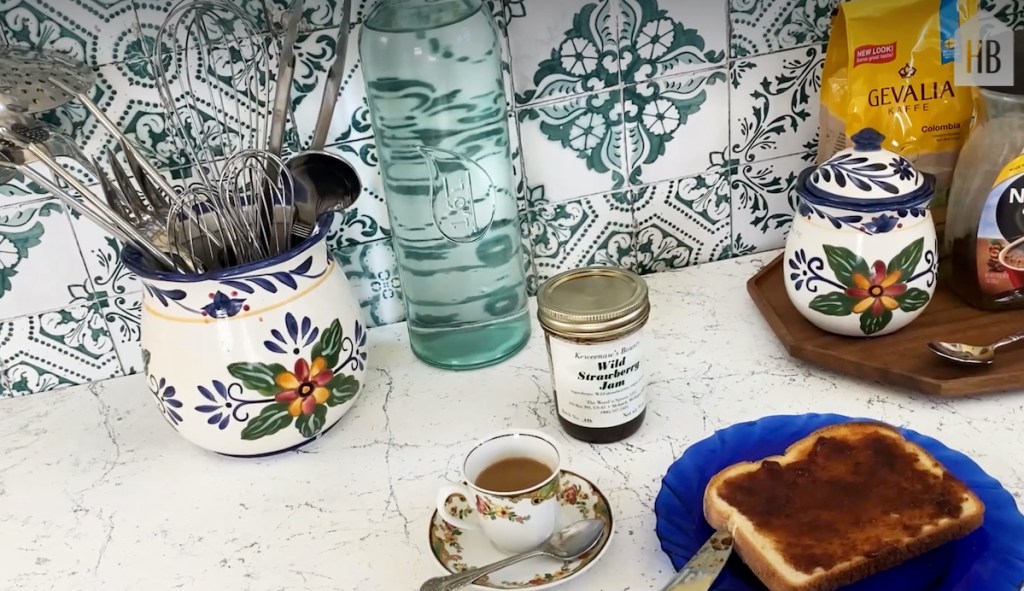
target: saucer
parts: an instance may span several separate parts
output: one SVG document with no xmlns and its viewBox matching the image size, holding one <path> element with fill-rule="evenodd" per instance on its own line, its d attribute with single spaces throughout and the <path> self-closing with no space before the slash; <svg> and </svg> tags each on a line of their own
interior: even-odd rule
<svg viewBox="0 0 1024 591">
<path fill-rule="evenodd" d="M 592 482 L 571 471 L 562 470 L 559 494 L 560 510 L 556 527 L 561 528 L 581 519 L 600 518 L 606 522 L 605 532 L 596 547 L 575 560 L 563 561 L 545 556 L 531 558 L 480 578 L 469 588 L 482 589 L 547 589 L 580 576 L 606 552 L 613 533 L 613 519 L 607 498 Z M 432 553 L 440 565 L 449 573 L 456 573 L 488 564 L 510 556 L 495 548 L 480 530 L 461 530 L 445 522 L 435 510 L 430 522 L 429 541 Z M 474 509 L 461 496 L 452 496 L 445 507 L 454 515 L 466 518 Z"/>
</svg>

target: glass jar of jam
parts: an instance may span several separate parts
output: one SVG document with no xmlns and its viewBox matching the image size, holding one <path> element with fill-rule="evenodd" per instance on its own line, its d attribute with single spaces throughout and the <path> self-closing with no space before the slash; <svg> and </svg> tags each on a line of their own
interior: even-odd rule
<svg viewBox="0 0 1024 591">
<path fill-rule="evenodd" d="M 609 443 L 619 441 L 633 435 L 643 423 L 646 412 L 646 368 L 644 362 L 644 328 L 651 312 L 646 283 L 641 277 L 627 270 L 610 267 L 585 267 L 564 272 L 546 281 L 537 294 L 538 320 L 545 333 L 557 414 L 563 429 L 572 437 L 589 443 Z"/>
</svg>

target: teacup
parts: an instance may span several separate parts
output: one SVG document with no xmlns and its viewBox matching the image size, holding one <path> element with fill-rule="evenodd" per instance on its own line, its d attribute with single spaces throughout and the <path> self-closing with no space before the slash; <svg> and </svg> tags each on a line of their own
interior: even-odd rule
<svg viewBox="0 0 1024 591">
<path fill-rule="evenodd" d="M 999 263 L 1003 266 L 1012 285 L 1016 289 L 1024 288 L 1024 239 L 1019 239 L 1011 243 L 1001 250 L 998 256 Z"/>
<path fill-rule="evenodd" d="M 499 431 L 479 441 L 466 454 L 461 467 L 462 485 L 447 485 L 439 491 L 437 502 L 438 514 L 452 526 L 462 529 L 479 529 L 498 550 L 510 553 L 523 552 L 537 547 L 554 532 L 559 511 L 558 495 L 560 488 L 561 454 L 555 441 L 541 432 L 518 429 Z M 474 509 L 470 515 L 452 513 L 445 507 L 452 496 L 462 496 Z"/>
</svg>

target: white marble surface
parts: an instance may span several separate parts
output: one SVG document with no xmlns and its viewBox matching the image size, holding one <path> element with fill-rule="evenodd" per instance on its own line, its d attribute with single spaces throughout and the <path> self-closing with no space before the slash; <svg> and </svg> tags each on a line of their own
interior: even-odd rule
<svg viewBox="0 0 1024 591">
<path fill-rule="evenodd" d="M 643 429 L 627 442 L 594 448 L 565 438 L 554 416 L 542 337 L 538 329 L 527 349 L 502 365 L 472 373 L 451 373 L 429 368 L 414 359 L 406 345 L 404 324 L 371 331 L 373 370 L 356 406 L 331 433 L 298 452 L 261 460 L 230 459 L 205 452 L 180 439 L 158 413 L 140 376 L 0 402 L 0 590 L 195 590 L 414 591 L 423 579 L 440 573 L 425 541 L 436 488 L 456 475 L 457 461 L 468 442 L 509 425 L 544 429 L 562 442 L 568 466 L 597 482 L 610 498 L 618 529 L 607 556 L 584 576 L 559 588 L 565 591 L 637 591 L 658 589 L 673 570 L 655 535 L 653 505 L 664 471 L 690 444 L 732 423 L 778 413 L 830 412 L 875 417 L 931 435 L 971 455 L 1020 499 L 1024 498 L 1024 470 L 1017 459 L 1024 416 L 1024 394 L 942 401 L 830 374 L 790 360 L 758 314 L 745 292 L 744 283 L 773 253 L 648 277 L 654 308 L 650 324 L 649 413 Z"/>
</svg>

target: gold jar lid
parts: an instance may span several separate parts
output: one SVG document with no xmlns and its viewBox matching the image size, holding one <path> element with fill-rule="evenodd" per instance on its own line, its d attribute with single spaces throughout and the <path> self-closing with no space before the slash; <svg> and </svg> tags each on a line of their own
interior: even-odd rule
<svg viewBox="0 0 1024 591">
<path fill-rule="evenodd" d="M 650 309 L 647 284 L 641 277 L 631 271 L 613 267 L 596 266 L 575 269 L 563 272 L 547 280 L 537 294 L 539 323 L 548 331 L 562 336 L 575 337 L 605 338 L 630 331 L 646 322 Z"/>
</svg>

